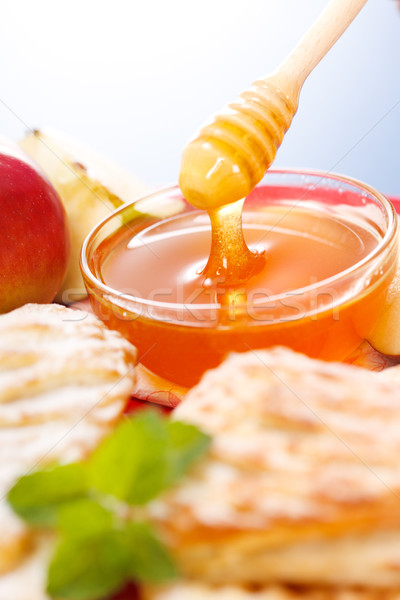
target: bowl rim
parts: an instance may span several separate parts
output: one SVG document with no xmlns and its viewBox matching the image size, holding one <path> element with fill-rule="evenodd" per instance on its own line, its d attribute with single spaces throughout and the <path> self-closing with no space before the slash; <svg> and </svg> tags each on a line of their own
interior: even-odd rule
<svg viewBox="0 0 400 600">
<path fill-rule="evenodd" d="M 329 171 L 301 168 L 283 167 L 268 170 L 263 178 L 255 188 L 266 186 L 264 179 L 270 175 L 281 176 L 295 175 L 316 178 L 312 189 L 324 180 L 331 180 L 358 188 L 360 193 L 365 192 L 379 201 L 380 205 L 384 210 L 387 221 L 387 229 L 382 238 L 373 250 L 361 260 L 336 274 L 308 285 L 290 291 L 268 296 L 267 300 L 261 298 L 259 303 L 253 301 L 251 305 L 256 308 L 266 307 L 270 304 L 287 298 L 288 294 L 293 295 L 309 294 L 333 284 L 339 284 L 370 263 L 390 246 L 396 234 L 398 221 L 396 211 L 390 200 L 382 193 L 364 182 L 355 178 Z M 88 233 L 82 245 L 80 257 L 80 266 L 84 281 L 86 277 L 96 288 L 106 294 L 150 308 L 195 311 L 216 310 L 220 312 L 229 311 L 229 307 L 222 306 L 218 303 L 196 304 L 190 304 L 152 300 L 121 292 L 107 285 L 97 278 L 89 267 L 87 259 L 87 249 L 91 242 L 105 224 L 138 202 L 160 195 L 181 190 L 177 184 L 170 184 L 165 186 L 160 186 L 121 206 L 103 219 Z M 308 310 L 303 318 L 334 308 L 343 303 L 343 299 L 322 309 Z M 248 303 L 236 306 L 237 310 L 248 308 Z M 359 295 L 361 291 L 357 291 L 350 297 L 355 298 Z M 273 183 L 272 187 L 278 185 Z M 305 190 L 310 190 L 309 186 Z"/>
</svg>

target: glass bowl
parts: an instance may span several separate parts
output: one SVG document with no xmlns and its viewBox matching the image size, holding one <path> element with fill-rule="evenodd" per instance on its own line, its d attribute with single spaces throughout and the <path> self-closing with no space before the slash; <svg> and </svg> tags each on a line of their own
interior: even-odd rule
<svg viewBox="0 0 400 600">
<path fill-rule="evenodd" d="M 296 170 L 271 170 L 246 200 L 243 214 L 244 236 L 253 235 L 251 245 L 266 247 L 267 270 L 269 266 L 269 242 L 280 232 L 288 237 L 282 247 L 285 260 L 271 268 L 282 281 L 278 290 L 259 284 L 245 295 L 237 295 L 234 302 L 225 302 L 216 294 L 205 301 L 203 294 L 189 294 L 185 289 L 181 268 L 187 263 L 187 272 L 199 273 L 206 260 L 211 237 L 207 214 L 188 204 L 177 187 L 170 187 L 123 206 L 92 230 L 82 247 L 81 268 L 94 313 L 111 328 L 119 331 L 138 348 L 140 362 L 155 374 L 183 387 L 192 387 L 205 371 L 219 364 L 228 352 L 245 352 L 276 345 L 284 345 L 313 357 L 329 360 L 344 360 L 370 332 L 396 268 L 397 248 L 396 240 L 397 218 L 391 203 L 380 193 L 365 184 L 340 175 Z M 334 270 L 328 266 L 330 248 L 340 248 L 341 257 Z M 304 244 L 316 244 L 303 255 L 292 243 L 295 235 Z M 202 260 L 193 252 L 200 236 L 207 246 Z M 253 228 L 259 237 L 254 244 Z M 174 268 L 181 274 L 175 279 Z"/>
</svg>

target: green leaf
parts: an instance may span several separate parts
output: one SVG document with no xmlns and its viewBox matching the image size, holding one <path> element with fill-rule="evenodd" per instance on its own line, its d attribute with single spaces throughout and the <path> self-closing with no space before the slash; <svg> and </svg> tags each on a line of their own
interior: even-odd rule
<svg viewBox="0 0 400 600">
<path fill-rule="evenodd" d="M 88 463 L 89 482 L 92 487 L 103 493 L 113 495 L 129 503 L 139 505 L 143 504 L 154 497 L 164 488 L 167 468 L 166 446 L 167 440 L 167 434 L 165 420 L 154 411 L 144 411 L 133 418 L 129 418 L 108 438 L 101 445 L 94 453 Z"/>
<path fill-rule="evenodd" d="M 95 600 L 106 597 L 119 589 L 126 579 L 128 556 L 125 543 L 119 532 L 111 531 L 103 531 L 103 533 L 87 538 L 81 538 L 73 536 L 62 539 L 50 564 L 48 575 L 47 591 L 51 597 L 75 600 Z"/>
<path fill-rule="evenodd" d="M 60 507 L 65 503 L 83 496 L 87 489 L 86 467 L 80 462 L 66 465 L 58 466 L 24 476 L 12 487 L 8 494 L 7 498 L 13 509 L 17 514 L 33 525 L 50 526 L 56 523 Z"/>
<path fill-rule="evenodd" d="M 155 536 L 150 526 L 144 523 L 127 523 L 115 517 L 113 513 L 91 499 L 84 499 L 63 507 L 60 513 L 60 526 L 61 540 L 50 566 L 47 589 L 49 594 L 56 598 L 79 600 L 94 600 L 105 597 L 119 589 L 122 585 L 132 579 L 144 581 L 166 581 L 176 576 L 176 571 L 172 559 Z"/>
<path fill-rule="evenodd" d="M 205 453 L 210 443 L 210 437 L 199 430 L 196 426 L 176 421 L 172 421 L 168 423 L 168 435 L 169 433 L 167 458 L 168 470 L 168 483 L 173 483 L 181 477 L 195 460 Z"/>
<path fill-rule="evenodd" d="M 61 536 L 78 539 L 87 538 L 100 535 L 113 529 L 115 521 L 113 512 L 105 508 L 96 501 L 89 498 L 84 498 L 69 503 L 62 506 L 59 511 L 58 528 Z"/>
<path fill-rule="evenodd" d="M 104 507 L 91 498 L 84 498 L 63 506 L 60 510 L 59 519 L 59 530 L 61 541 L 50 565 L 48 577 L 48 593 L 57 598 L 70 598 L 76 600 L 89 600 L 101 598 L 117 590 L 127 579 L 129 555 L 124 535 L 124 523 L 117 518 L 112 511 Z"/>
<path fill-rule="evenodd" d="M 121 504 L 117 500 L 136 505 L 143 505 L 177 480 L 206 449 L 211 440 L 194 426 L 170 421 L 154 411 L 143 411 L 125 420 L 99 447 L 86 462 L 56 467 L 22 477 L 9 493 L 8 498 L 15 511 L 32 524 L 57 526 L 60 542 L 49 568 L 48 593 L 55 598 L 79 600 L 96 600 L 107 597 L 131 579 L 153 582 L 169 580 L 177 574 L 171 557 L 148 524 L 123 520 L 119 511 Z M 129 510 L 123 513 L 126 519 L 133 513 Z"/>
<path fill-rule="evenodd" d="M 161 582 L 170 580 L 178 576 L 177 570 L 171 557 L 167 551 L 157 538 L 149 524 L 136 522 L 128 524 L 125 534 L 130 556 L 129 567 L 129 573 L 132 579 L 147 582 Z"/>
</svg>

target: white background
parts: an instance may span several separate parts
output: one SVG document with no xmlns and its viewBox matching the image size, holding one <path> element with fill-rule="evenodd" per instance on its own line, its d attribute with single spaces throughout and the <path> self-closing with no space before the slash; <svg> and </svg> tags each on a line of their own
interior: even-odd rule
<svg viewBox="0 0 400 600">
<path fill-rule="evenodd" d="M 177 180 L 181 151 L 186 141 L 206 118 L 248 86 L 253 80 L 274 70 L 306 30 L 325 5 L 324 0 L 77 0 L 0 0 L 0 45 L 1 67 L 0 104 L 0 131 L 14 140 L 23 137 L 26 129 L 49 126 L 71 134 L 115 161 L 149 184 L 173 183 Z M 276 165 L 305 167 L 336 171 L 364 180 L 387 194 L 400 194 L 400 11 L 396 0 L 370 0 L 342 38 L 310 76 L 303 88 L 298 112 L 275 161 Z"/>
</svg>

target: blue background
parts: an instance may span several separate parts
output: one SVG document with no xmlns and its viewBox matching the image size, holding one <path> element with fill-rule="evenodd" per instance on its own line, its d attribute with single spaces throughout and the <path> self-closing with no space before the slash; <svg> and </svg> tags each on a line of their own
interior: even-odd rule
<svg viewBox="0 0 400 600">
<path fill-rule="evenodd" d="M 106 1 L 2 0 L 0 30 L 1 79 L 0 104 L 0 128 L 2 133 L 18 141 L 28 128 L 52 127 L 71 134 L 121 165 L 150 185 L 176 182 L 181 151 L 186 141 L 208 116 L 233 99 L 255 79 L 274 70 L 303 34 L 326 4 L 320 0 L 162 0 Z M 400 194 L 400 10 L 396 0 L 370 0 L 345 34 L 310 76 L 303 88 L 298 112 L 275 160 L 276 166 L 293 166 L 331 170 L 361 179 L 388 194 Z"/>
</svg>

